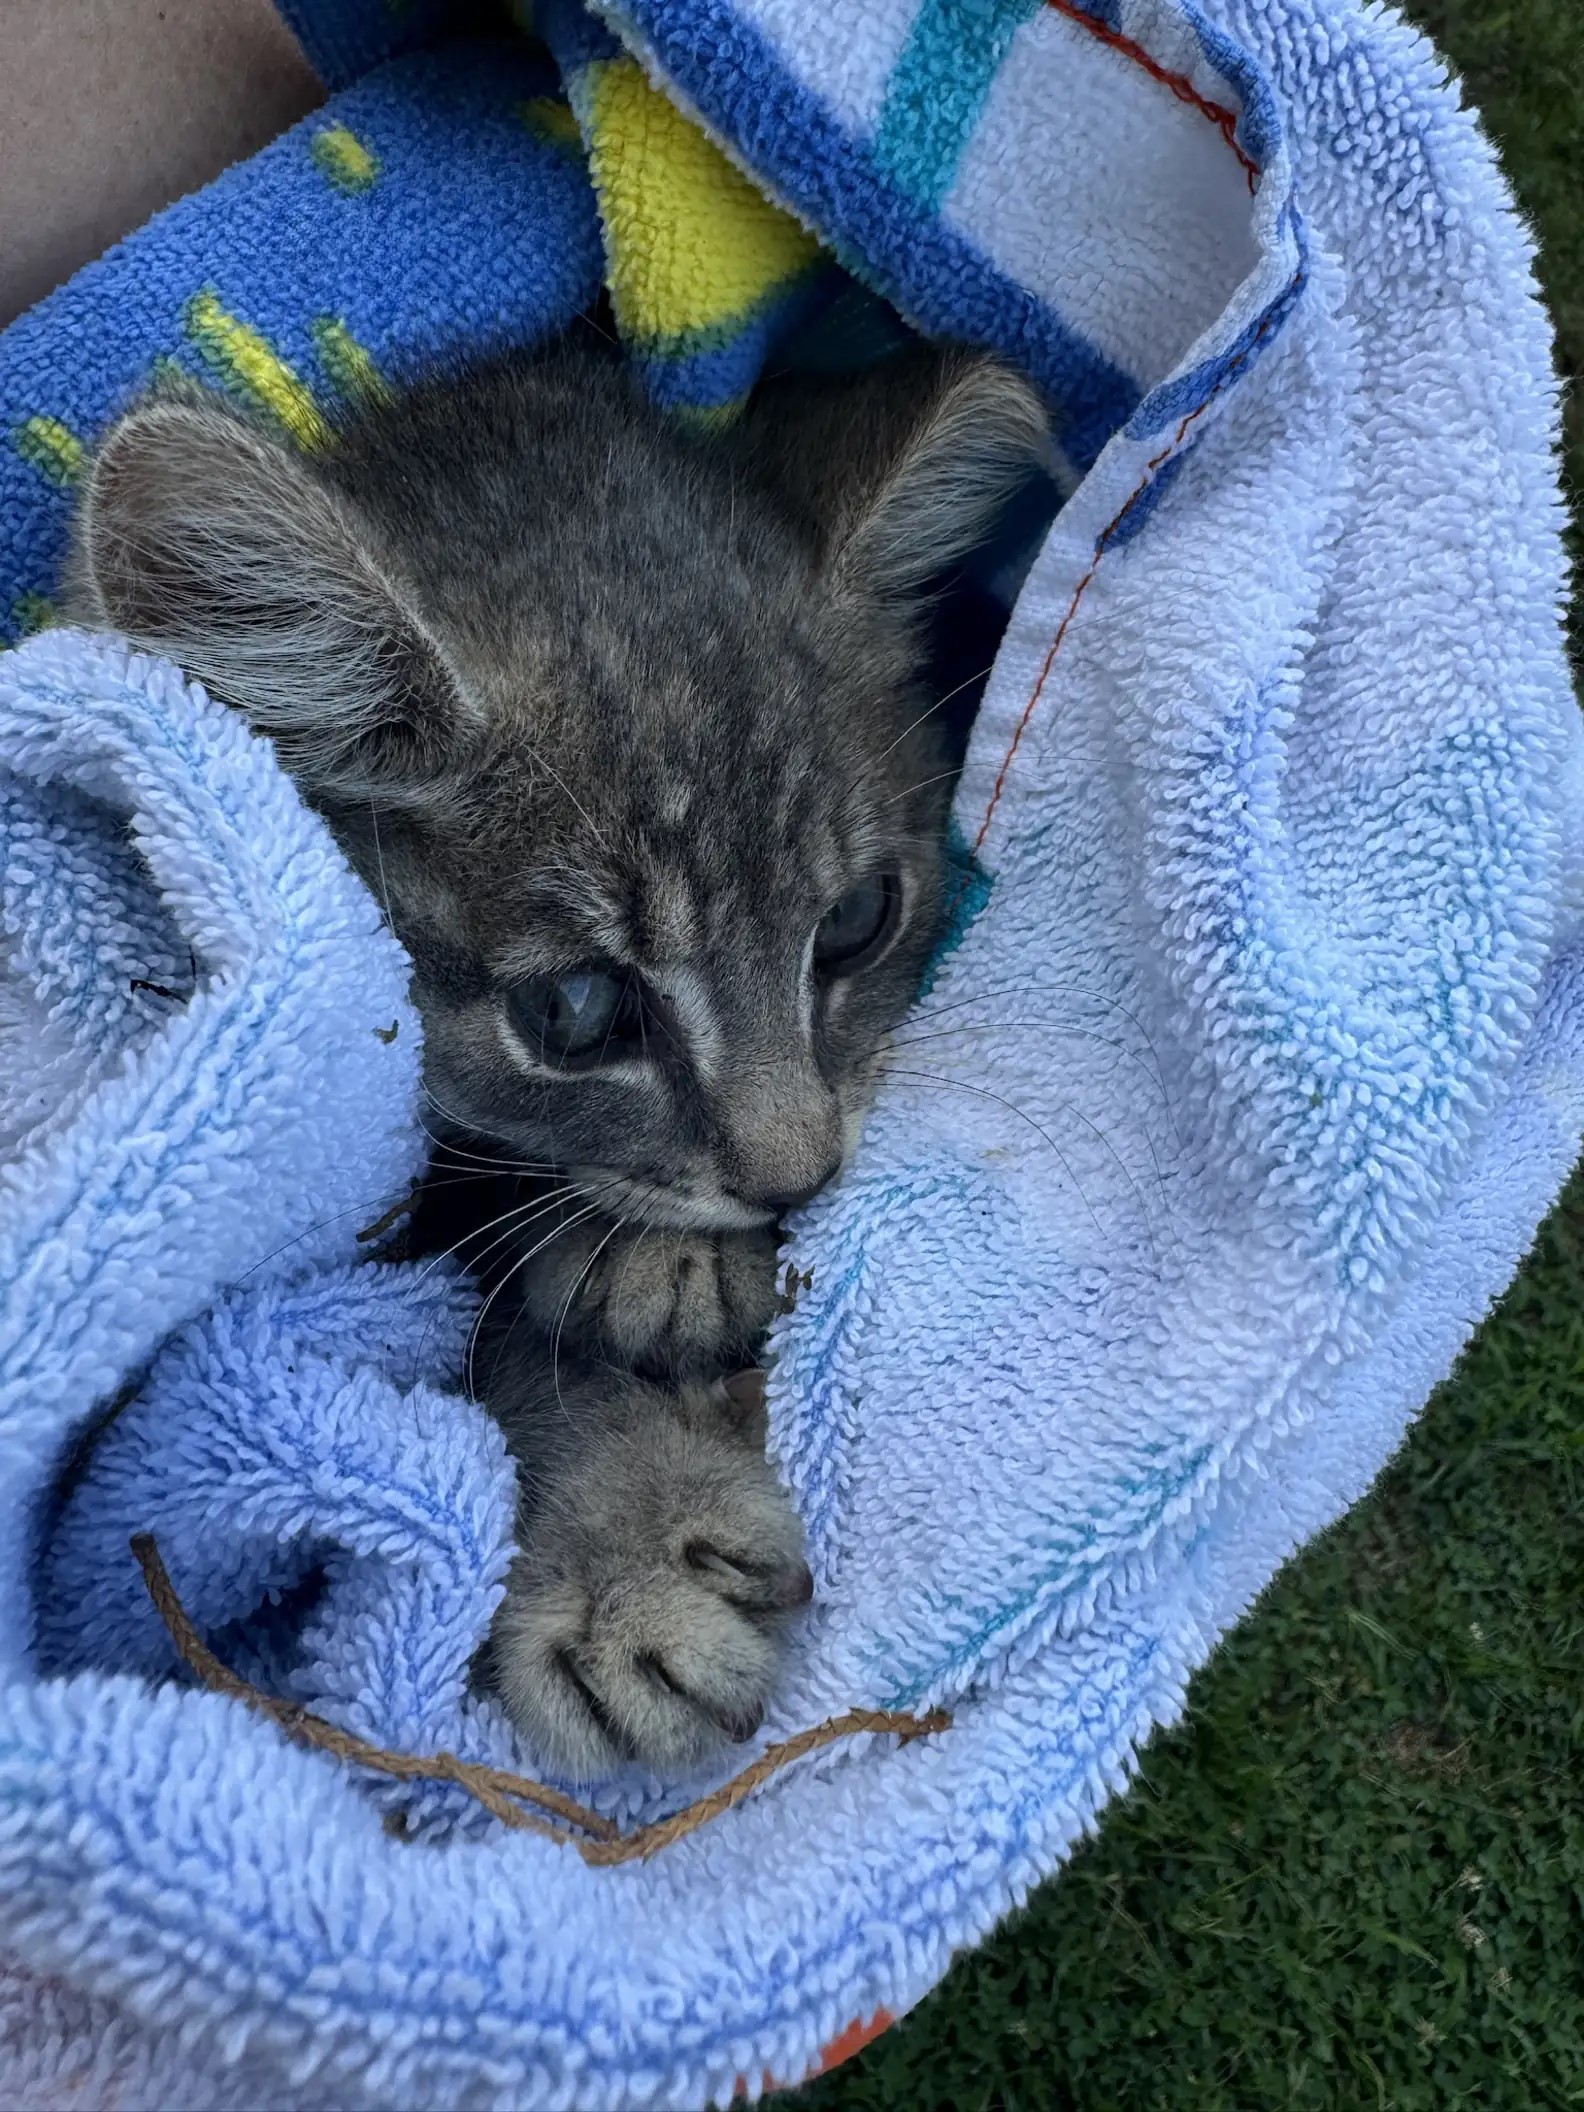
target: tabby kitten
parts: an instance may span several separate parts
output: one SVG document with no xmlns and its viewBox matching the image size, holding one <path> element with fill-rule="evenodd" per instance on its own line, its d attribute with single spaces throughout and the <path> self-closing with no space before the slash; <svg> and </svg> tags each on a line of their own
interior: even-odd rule
<svg viewBox="0 0 1584 2112">
<path fill-rule="evenodd" d="M 855 382 L 767 384 L 731 433 L 690 436 L 655 411 L 612 357 L 572 343 L 447 370 L 361 409 L 309 454 L 203 391 L 165 387 L 108 433 L 85 482 L 74 561 L 73 614 L 172 658 L 265 733 L 385 909 L 413 964 L 431 1106 L 461 1165 L 506 1160 L 532 1181 L 488 1234 L 507 1256 L 474 1373 L 520 1464 L 520 1552 L 488 1653 L 503 1702 L 548 1759 L 585 1780 L 630 1759 L 670 1768 L 759 1725 L 789 1613 L 811 1595 L 797 1518 L 765 1459 L 761 1406 L 723 1378 L 750 1357 L 772 1311 L 778 1221 L 832 1178 L 854 1142 L 884 1038 L 905 1011 L 936 933 L 951 771 L 922 681 L 924 589 L 968 549 L 1046 448 L 1044 414 L 1031 388 L 988 359 L 921 351 Z"/>
</svg>

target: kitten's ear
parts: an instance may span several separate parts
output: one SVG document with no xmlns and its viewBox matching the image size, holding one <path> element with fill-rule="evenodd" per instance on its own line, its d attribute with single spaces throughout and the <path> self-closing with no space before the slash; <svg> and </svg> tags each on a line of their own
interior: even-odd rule
<svg viewBox="0 0 1584 2112">
<path fill-rule="evenodd" d="M 283 763 L 311 792 L 346 801 L 421 799 L 478 730 L 438 648 L 351 506 L 299 455 L 224 405 L 196 392 L 155 398 L 129 413 L 108 435 L 91 466 L 77 523 L 76 588 L 97 619 L 173 660 L 276 741 Z"/>
<path fill-rule="evenodd" d="M 840 586 L 892 597 L 912 593 L 967 554 L 992 526 L 998 511 L 1031 476 L 1054 466 L 1047 414 L 1034 385 L 1008 367 L 985 355 L 922 349 L 888 363 L 855 381 L 772 383 L 755 398 L 745 421 L 745 436 L 755 463 L 794 503 L 816 535 L 822 570 Z"/>
</svg>

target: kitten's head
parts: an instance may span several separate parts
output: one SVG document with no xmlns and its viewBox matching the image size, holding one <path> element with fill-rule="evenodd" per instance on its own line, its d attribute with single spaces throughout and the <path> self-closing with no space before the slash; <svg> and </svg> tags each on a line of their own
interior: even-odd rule
<svg viewBox="0 0 1584 2112">
<path fill-rule="evenodd" d="M 841 1164 L 868 1096 L 876 1047 L 908 1005 L 938 926 L 950 766 L 921 684 L 920 590 L 969 547 L 1041 454 L 1044 420 L 1033 391 L 995 364 L 921 354 L 855 384 L 766 387 L 739 430 L 714 440 L 684 437 L 655 413 L 611 361 L 568 351 L 460 370 L 369 409 L 308 455 L 197 391 L 155 396 L 111 431 L 87 480 L 75 561 L 77 613 L 172 657 L 266 733 L 386 908 L 414 963 L 429 1090 L 441 1121 L 574 1177 L 612 1211 L 699 1230 L 762 1223 L 815 1191 Z"/>
</svg>

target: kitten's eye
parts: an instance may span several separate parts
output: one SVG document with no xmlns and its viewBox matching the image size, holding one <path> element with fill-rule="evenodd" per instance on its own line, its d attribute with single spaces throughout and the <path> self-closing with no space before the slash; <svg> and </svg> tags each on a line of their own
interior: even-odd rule
<svg viewBox="0 0 1584 2112">
<path fill-rule="evenodd" d="M 600 1052 L 625 1053 L 625 1043 L 639 1033 L 639 996 L 629 977 L 591 968 L 562 975 L 531 977 L 511 987 L 506 1002 L 514 1027 L 549 1061 L 560 1061 Z"/>
<path fill-rule="evenodd" d="M 901 897 L 900 880 L 893 874 L 878 874 L 864 880 L 826 914 L 815 931 L 814 958 L 816 964 L 832 972 L 849 973 L 874 954 L 892 931 Z"/>
</svg>

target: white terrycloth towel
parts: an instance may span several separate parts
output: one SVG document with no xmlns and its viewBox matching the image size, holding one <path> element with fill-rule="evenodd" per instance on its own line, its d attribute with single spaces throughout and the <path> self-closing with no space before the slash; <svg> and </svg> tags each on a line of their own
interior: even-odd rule
<svg viewBox="0 0 1584 2112">
<path fill-rule="evenodd" d="M 1179 1709 L 1186 1677 L 1294 1547 L 1363 1492 L 1518 1261 L 1575 1157 L 1584 1120 L 1584 741 L 1564 674 L 1554 389 L 1525 240 L 1487 150 L 1420 39 L 1346 0 L 1017 0 L 972 10 L 924 0 L 628 0 L 608 21 L 738 160 L 924 328 L 1002 345 L 1048 387 L 1078 481 L 1023 589 L 977 726 L 957 808 L 966 862 L 950 950 L 896 1051 L 852 1171 L 795 1228 L 792 1258 L 811 1282 L 775 1339 L 773 1443 L 808 1524 L 818 1598 L 768 1739 L 857 1704 L 950 1704 L 955 1726 L 935 1740 L 834 1749 L 644 1865 L 602 1872 L 531 1836 L 414 1849 L 389 1840 L 359 1785 L 210 1697 L 81 1681 L 17 1708 L 9 1780 L 39 1848 L 7 1835 L 7 1941 L 71 1984 L 70 1998 L 9 2001 L 14 2073 L 39 2104 L 89 2041 L 95 2104 L 150 2103 L 194 2042 L 300 2104 L 692 2105 L 766 2072 L 790 2079 L 852 2018 L 904 2009 L 1062 1857 L 1126 1774 L 1134 1743 Z M 72 1710 L 130 1767 L 47 1773 L 74 1737 Z M 137 1775 L 183 1781 L 166 1838 L 141 1834 Z"/>
<path fill-rule="evenodd" d="M 1579 1081 L 1567 1058 L 1584 812 L 1584 741 L 1562 663 L 1552 387 L 1545 321 L 1527 297 L 1527 255 L 1471 126 L 1452 117 L 1429 51 L 1383 24 L 1340 31 L 1300 8 L 1222 10 L 1286 100 L 1286 137 L 1270 121 L 1255 195 L 1214 111 L 1237 104 L 1232 81 L 1207 77 L 1205 29 L 1140 4 L 1106 36 L 1046 7 L 1018 30 L 939 210 L 1150 390 L 1064 509 L 1026 585 L 977 726 L 957 815 L 988 876 L 985 904 L 897 1046 L 890 1083 L 849 1177 L 813 1209 L 797 1243 L 816 1290 L 780 1331 L 778 1442 L 808 1517 L 827 1620 L 803 1712 L 855 1696 L 900 1705 L 957 1696 L 1111 1606 L 1148 1607 L 1242 1533 L 1251 1476 L 1332 1436 L 1347 1477 L 1315 1487 L 1314 1524 L 1361 1492 L 1515 1263 L 1578 1148 Z M 1410 1335 L 1423 1353 L 1357 1428 L 1356 1377 Z M 1522 1109 L 1539 1090 L 1554 1136 L 1540 1152 Z M 1469 1259 L 1500 1213 L 1510 1230 L 1483 1268 Z M 1457 1250 L 1460 1296 L 1444 1303 L 1433 1286 Z M 808 66 L 838 66 L 831 44 L 810 39 Z"/>
</svg>

